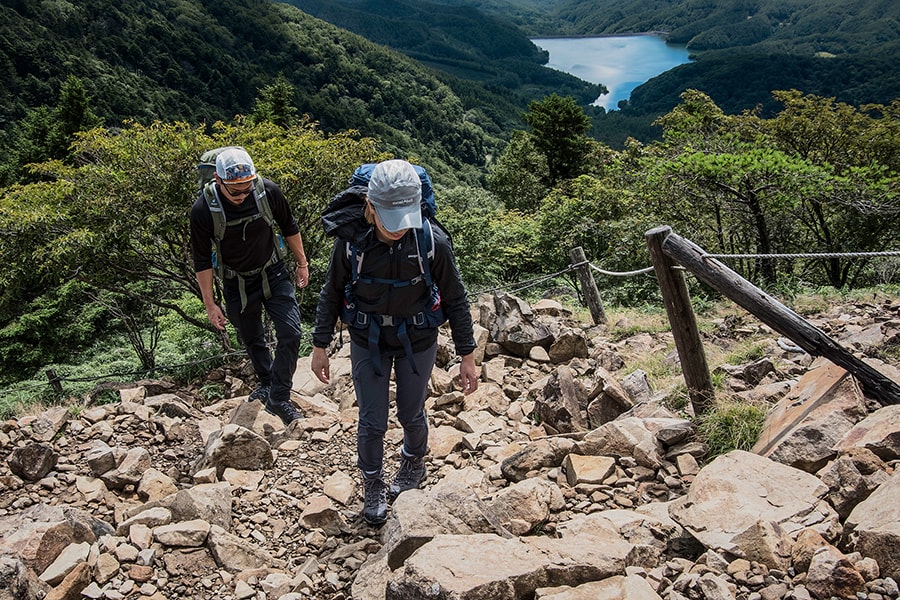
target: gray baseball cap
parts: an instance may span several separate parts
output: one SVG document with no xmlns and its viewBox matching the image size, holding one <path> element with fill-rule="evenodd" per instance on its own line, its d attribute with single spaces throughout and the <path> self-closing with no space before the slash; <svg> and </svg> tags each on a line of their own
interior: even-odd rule
<svg viewBox="0 0 900 600">
<path fill-rule="evenodd" d="M 246 181 L 253 180 L 257 174 L 252 160 L 249 155 L 243 148 L 235 147 L 231 147 L 221 152 L 216 159 L 216 174 L 226 183 L 240 183 Z"/>
<path fill-rule="evenodd" d="M 368 197 L 386 231 L 395 232 L 409 228 L 422 228 L 422 219 L 420 206 L 421 196 L 421 182 L 418 175 L 412 165 L 404 160 L 395 159 L 382 162 L 376 165 L 372 172 L 368 185 Z"/>
</svg>

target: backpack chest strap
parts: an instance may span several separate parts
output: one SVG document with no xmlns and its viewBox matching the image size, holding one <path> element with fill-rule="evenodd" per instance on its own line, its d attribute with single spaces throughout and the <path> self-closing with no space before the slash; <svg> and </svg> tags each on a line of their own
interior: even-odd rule
<svg viewBox="0 0 900 600">
<path fill-rule="evenodd" d="M 416 285 L 426 280 L 425 276 L 421 274 L 409 280 L 397 280 L 380 278 L 364 276 L 360 275 L 356 281 L 363 284 L 383 284 L 390 285 L 395 288 L 401 288 Z"/>
</svg>

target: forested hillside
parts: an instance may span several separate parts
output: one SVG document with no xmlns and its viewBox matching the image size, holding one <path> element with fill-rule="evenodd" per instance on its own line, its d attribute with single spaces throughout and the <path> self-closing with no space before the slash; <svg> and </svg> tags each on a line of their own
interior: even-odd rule
<svg viewBox="0 0 900 600">
<path fill-rule="evenodd" d="M 510 20 L 530 36 L 557 34 L 563 34 L 568 27 L 566 23 L 560 21 L 555 14 L 555 7 L 559 4 L 559 0 L 430 0 L 434 3 L 449 6 L 465 6 L 475 8 L 486 14 L 498 16 Z"/>
<path fill-rule="evenodd" d="M 312 14 L 401 51 L 447 73 L 439 76 L 470 104 L 507 107 L 510 99 L 521 105 L 522 97 L 541 96 L 529 83 L 544 80 L 540 75 L 522 77 L 534 69 L 533 57 L 518 44 L 499 44 L 486 31 L 509 32 L 511 36 L 592 35 L 655 31 L 664 32 L 671 43 L 687 44 L 696 61 L 672 70 L 636 89 L 631 101 L 610 114 L 587 106 L 596 96 L 592 88 L 582 95 L 561 82 L 555 92 L 575 97 L 593 119 L 592 136 L 619 149 L 629 136 L 645 141 L 657 138 L 661 130 L 650 125 L 654 118 L 674 108 L 682 91 L 695 88 L 709 94 L 723 109 L 734 113 L 759 107 L 769 116 L 778 108 L 771 91 L 782 89 L 796 89 L 854 104 L 887 103 L 900 96 L 900 81 L 893 67 L 900 56 L 900 3 L 872 0 L 849 3 L 832 0 L 758 0 L 751 3 L 729 0 L 713 4 L 697 0 L 601 0 L 597 2 L 533 0 L 433 0 L 426 4 L 384 0 L 288 0 Z M 485 83 L 473 94 L 466 89 L 473 82 Z M 507 94 L 484 95 L 499 88 L 508 87 Z M 468 22 L 464 32 L 457 26 Z"/>
<path fill-rule="evenodd" d="M 836 98 L 840 101 L 855 105 L 874 103 L 890 104 L 894 99 L 900 98 L 900 74 L 895 57 L 858 55 L 832 59 L 799 55 L 775 55 L 759 50 L 724 50 L 702 55 L 698 61 L 684 65 L 656 77 L 635 89 L 624 113 L 632 115 L 660 115 L 672 109 L 674 100 L 686 89 L 705 90 L 725 112 L 734 114 L 759 106 L 763 115 L 772 116 L 779 110 L 780 105 L 772 94 L 773 90 L 801 89 L 804 93 Z"/>
<path fill-rule="evenodd" d="M 698 0 L 685 0 L 663 3 L 652 0 L 602 0 L 590 3 L 564 0 L 552 12 L 570 33 L 578 35 L 610 34 L 643 31 L 663 31 L 671 43 L 685 44 L 697 61 L 677 67 L 636 89 L 625 112 L 635 115 L 659 115 L 671 109 L 680 93 L 687 89 L 699 89 L 710 95 L 724 110 L 734 113 L 760 106 L 766 115 L 773 115 L 779 106 L 770 92 L 795 88 L 806 93 L 832 97 L 851 104 L 888 103 L 900 96 L 900 82 L 895 65 L 900 56 L 900 3 L 881 0 L 846 2 L 839 0 L 757 0 L 749 3 L 734 0 L 712 4 Z"/>
<path fill-rule="evenodd" d="M 897 46 L 900 5 L 890 0 L 750 0 L 725 0 L 714 2 L 701 0 L 557 0 L 431 0 L 449 6 L 473 6 L 489 14 L 498 14 L 513 21 L 531 36 L 616 34 L 655 31 L 666 32 L 672 42 L 686 44 L 693 50 L 735 47 L 763 43 L 773 50 L 795 53 L 824 51 L 836 54 L 863 52 L 895 51 Z"/>
<path fill-rule="evenodd" d="M 570 34 L 584 35 L 652 31 L 666 31 L 673 43 L 687 44 L 689 49 L 697 51 L 759 45 L 770 51 L 809 55 L 820 52 L 842 55 L 863 52 L 870 54 L 897 51 L 900 46 L 898 35 L 900 19 L 900 4 L 889 0 L 759 0 L 750 1 L 730 0 L 712 3 L 704 0 L 680 0 L 661 2 L 657 0 L 598 0 L 589 3 L 577 0 L 562 0 L 552 12 L 567 28 Z"/>
<path fill-rule="evenodd" d="M 282 0 L 308 13 L 381 44 L 394 48 L 434 69 L 437 76 L 454 90 L 467 107 L 482 107 L 500 120 L 505 115 L 518 115 L 531 100 L 555 93 L 571 96 L 586 106 L 599 96 L 598 86 L 561 72 L 545 68 L 547 55 L 530 41 L 526 35 L 501 8 L 489 15 L 470 3 L 420 2 L 408 0 Z M 506 119 L 504 126 L 517 127 L 512 119 Z"/>
<path fill-rule="evenodd" d="M 208 3 L 192 0 L 176 3 L 130 2 L 125 5 L 107 0 L 89 0 L 75 4 L 20 0 L 0 6 L 0 142 L 13 151 L 6 154 L 12 165 L 7 174 L 17 168 L 15 151 L 42 136 L 41 119 L 34 109 L 54 105 L 66 78 L 74 75 L 82 81 L 91 109 L 106 126 L 118 126 L 127 118 L 146 123 L 155 120 L 210 123 L 250 112 L 260 89 L 272 83 L 279 73 L 294 87 L 296 108 L 320 123 L 327 132 L 354 129 L 379 138 L 388 149 L 423 158 L 436 170 L 461 181 L 476 181 L 486 153 L 497 150 L 517 113 L 474 106 L 465 109 L 457 96 L 420 64 L 281 3 L 227 1 Z"/>
</svg>

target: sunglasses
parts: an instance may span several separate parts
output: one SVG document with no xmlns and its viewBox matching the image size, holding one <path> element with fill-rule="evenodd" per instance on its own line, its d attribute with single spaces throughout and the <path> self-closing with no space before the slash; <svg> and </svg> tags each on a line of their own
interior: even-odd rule
<svg viewBox="0 0 900 600">
<path fill-rule="evenodd" d="M 233 197 L 247 195 L 253 188 L 253 181 L 243 181 L 241 182 L 233 182 L 235 183 L 224 182 L 224 187 L 228 194 Z"/>
</svg>

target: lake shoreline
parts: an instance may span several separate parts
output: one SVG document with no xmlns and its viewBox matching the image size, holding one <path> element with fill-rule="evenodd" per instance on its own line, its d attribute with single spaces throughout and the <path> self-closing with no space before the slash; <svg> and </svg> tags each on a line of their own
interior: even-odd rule
<svg viewBox="0 0 900 600">
<path fill-rule="evenodd" d="M 634 88 L 652 78 L 677 66 L 691 61 L 685 46 L 678 44 L 669 44 L 665 37 L 655 32 L 641 32 L 623 35 L 558 36 L 553 38 L 531 38 L 532 43 L 547 54 L 547 62 L 543 66 L 570 74 L 590 83 L 602 85 L 606 92 L 598 97 L 592 104 L 608 110 L 616 110 L 622 101 L 628 101 Z"/>
<path fill-rule="evenodd" d="M 667 40 L 670 32 L 664 31 L 650 31 L 648 32 L 636 32 L 620 33 L 598 34 L 579 34 L 557 35 L 543 35 L 528 37 L 531 41 L 538 39 L 578 39 L 593 38 L 616 37 L 656 36 Z"/>
</svg>

